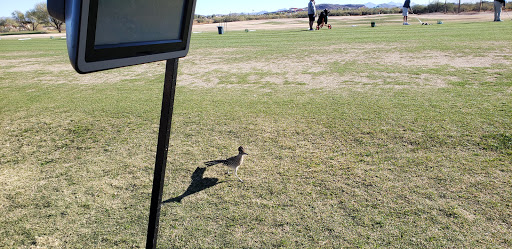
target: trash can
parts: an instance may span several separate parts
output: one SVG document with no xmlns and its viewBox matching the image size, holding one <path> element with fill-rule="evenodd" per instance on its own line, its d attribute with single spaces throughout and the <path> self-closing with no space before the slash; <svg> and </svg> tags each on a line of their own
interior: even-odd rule
<svg viewBox="0 0 512 249">
<path fill-rule="evenodd" d="M 375 22 L 371 22 L 371 27 L 375 27 L 376 25 L 376 23 Z"/>
<path fill-rule="evenodd" d="M 218 26 L 218 34 L 224 34 L 224 27 L 222 26 Z"/>
</svg>

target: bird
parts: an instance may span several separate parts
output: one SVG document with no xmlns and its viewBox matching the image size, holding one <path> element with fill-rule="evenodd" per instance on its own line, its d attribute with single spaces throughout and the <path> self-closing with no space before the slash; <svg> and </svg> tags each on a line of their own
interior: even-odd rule
<svg viewBox="0 0 512 249">
<path fill-rule="evenodd" d="M 229 168 L 227 173 L 230 174 L 229 169 L 233 169 L 235 172 L 236 177 L 241 181 L 239 182 L 243 182 L 243 181 L 237 174 L 238 167 L 243 163 L 243 159 L 244 155 L 248 155 L 242 146 L 241 145 L 238 149 L 239 153 L 238 155 L 228 158 L 224 160 L 216 160 L 204 162 L 205 165 L 210 166 L 216 165 L 221 163 L 225 165 Z"/>
</svg>

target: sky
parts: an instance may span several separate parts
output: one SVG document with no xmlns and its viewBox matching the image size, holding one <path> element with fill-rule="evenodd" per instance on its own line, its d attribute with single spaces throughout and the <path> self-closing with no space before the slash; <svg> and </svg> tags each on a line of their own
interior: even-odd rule
<svg viewBox="0 0 512 249">
<path fill-rule="evenodd" d="M 238 13 L 245 12 L 274 11 L 279 9 L 298 8 L 307 6 L 308 0 L 236 0 L 197 0 L 196 5 L 196 14 L 204 15 Z M 24 13 L 33 8 L 38 3 L 47 1 L 41 0 L 0 0 L 0 17 L 11 17 L 11 13 L 16 10 L 18 10 Z M 316 0 L 317 4 L 327 3 L 334 4 L 363 4 L 370 2 L 377 4 L 392 2 L 401 2 L 404 0 Z M 434 0 L 411 0 L 415 4 L 427 4 L 430 2 L 434 2 Z M 462 2 L 473 2 L 476 0 L 466 0 Z M 454 2 L 454 0 L 450 0 L 447 2 Z"/>
</svg>

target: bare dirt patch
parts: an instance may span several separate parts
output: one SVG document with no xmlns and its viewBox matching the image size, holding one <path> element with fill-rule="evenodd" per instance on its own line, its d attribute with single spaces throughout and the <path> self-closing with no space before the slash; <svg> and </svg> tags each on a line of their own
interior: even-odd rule
<svg viewBox="0 0 512 249">
<path fill-rule="evenodd" d="M 0 68 L 5 68 L 4 71 L 7 72 L 17 72 L 22 73 L 39 71 L 60 72 L 66 70 L 72 69 L 70 64 L 60 63 L 48 63 L 49 59 L 51 62 L 51 58 L 25 58 L 21 59 L 0 59 Z"/>
<path fill-rule="evenodd" d="M 430 51 L 419 55 L 399 52 L 392 52 L 384 54 L 379 59 L 382 63 L 390 65 L 396 64 L 401 65 L 415 65 L 419 67 L 430 68 L 445 65 L 457 68 L 486 67 L 496 64 L 512 65 L 511 60 L 506 57 L 510 58 L 511 52 L 505 53 L 506 56 L 502 59 L 497 60 L 496 58 L 499 58 L 505 54 L 501 53 L 499 54 L 495 53 L 487 54 L 479 57 L 473 56 L 462 56 L 459 54 L 436 52 L 438 51 Z"/>
<path fill-rule="evenodd" d="M 165 62 L 158 62 L 139 65 L 129 67 L 83 75 L 77 74 L 69 63 L 70 62 L 62 63 L 62 57 L 29 57 L 34 55 L 33 53 L 11 54 L 5 57 L 13 57 L 17 56 L 17 59 L 4 58 L 0 57 L 0 69 L 2 72 L 23 75 L 31 75 L 38 83 L 53 84 L 71 83 L 74 84 L 91 84 L 114 83 L 125 80 L 138 79 L 146 79 L 161 75 L 165 70 Z"/>
<path fill-rule="evenodd" d="M 493 53 L 478 56 L 459 54 L 448 52 L 430 51 L 414 54 L 399 51 L 400 44 L 367 44 L 363 47 L 359 45 L 337 44 L 324 49 L 331 51 L 319 57 L 306 60 L 299 56 L 286 58 L 286 63 L 276 60 L 263 59 L 246 61 L 242 64 L 230 63 L 231 54 L 244 54 L 251 52 L 244 48 L 239 49 L 233 48 L 226 50 L 205 49 L 193 50 L 188 57 L 182 60 L 185 63 L 193 63 L 194 66 L 186 66 L 182 71 L 179 83 L 183 85 L 202 87 L 214 87 L 224 81 L 237 81 L 237 75 L 246 75 L 251 83 L 262 84 L 269 83 L 281 85 L 299 85 L 311 88 L 324 88 L 328 89 L 351 86 L 361 86 L 371 84 L 386 87 L 447 87 L 449 82 L 460 80 L 455 76 L 448 76 L 425 74 L 411 76 L 407 71 L 400 73 L 373 72 L 329 73 L 334 62 L 341 70 L 345 67 L 357 67 L 357 64 L 373 64 L 378 66 L 395 68 L 414 67 L 425 69 L 444 66 L 455 69 L 462 68 L 487 67 L 496 64 L 512 65 L 510 58 L 496 61 L 496 57 L 503 57 L 503 53 L 511 57 L 510 49 L 505 49 L 500 55 Z M 257 76 L 261 74 L 266 76 Z"/>
</svg>

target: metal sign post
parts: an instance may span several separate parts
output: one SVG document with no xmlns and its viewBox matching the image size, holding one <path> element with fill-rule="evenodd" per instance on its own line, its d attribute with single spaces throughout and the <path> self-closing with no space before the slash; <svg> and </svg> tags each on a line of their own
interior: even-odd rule
<svg viewBox="0 0 512 249">
<path fill-rule="evenodd" d="M 178 58 L 167 60 L 161 113 L 158 140 L 154 173 L 153 185 L 150 210 L 146 247 L 147 249 L 156 248 L 158 234 L 160 211 L 162 200 L 162 196 L 165 177 L 165 173 L 168 151 L 171 126 L 177 76 L 178 66 Z"/>
</svg>

